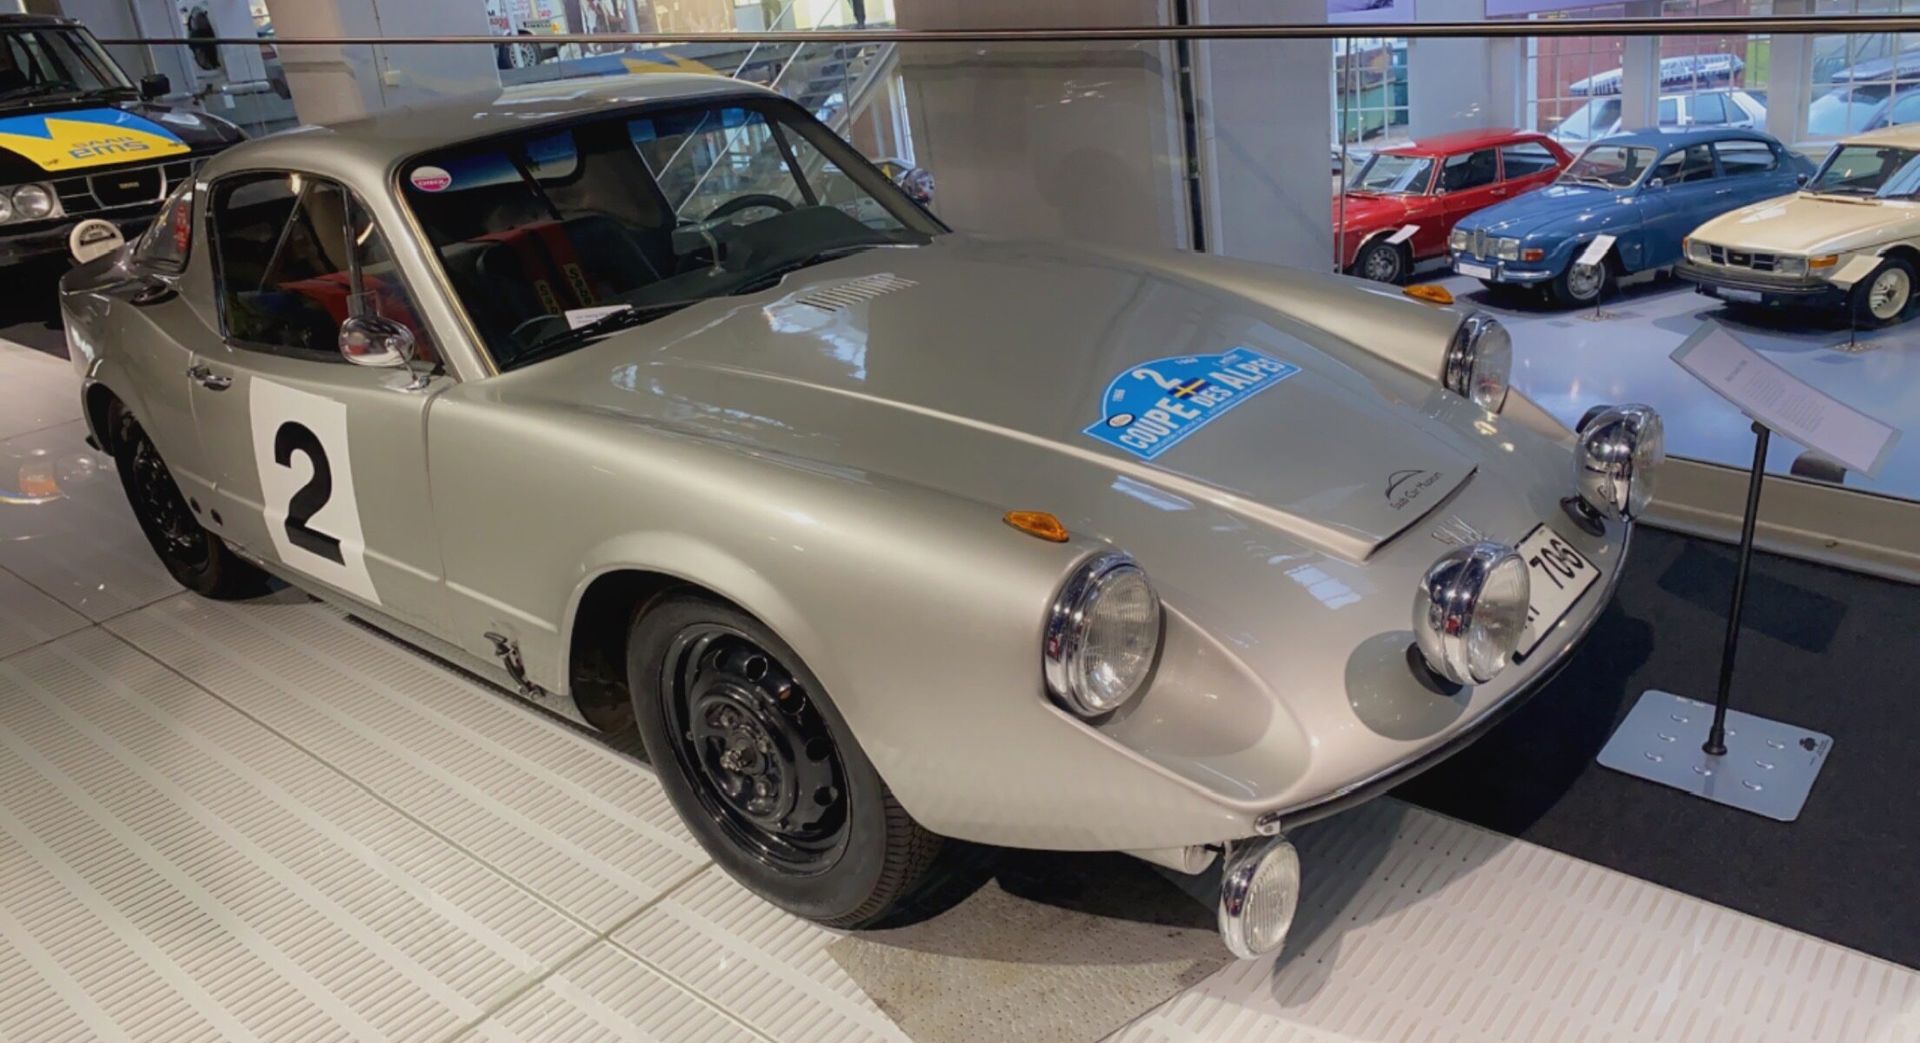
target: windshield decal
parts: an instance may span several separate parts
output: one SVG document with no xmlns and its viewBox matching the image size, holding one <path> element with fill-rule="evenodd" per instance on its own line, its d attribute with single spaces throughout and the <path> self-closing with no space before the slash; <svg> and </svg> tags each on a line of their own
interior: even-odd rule
<svg viewBox="0 0 1920 1043">
<path fill-rule="evenodd" d="M 416 188 L 426 192 L 440 192 L 451 186 L 453 179 L 449 172 L 439 166 L 425 165 L 414 169 L 409 176 L 409 182 Z"/>
<path fill-rule="evenodd" d="M 125 111 L 103 108 L 38 115 L 23 115 L 0 118 L 0 147 L 19 154 L 49 173 L 179 154 L 190 150 L 178 136 L 154 122 Z"/>
<path fill-rule="evenodd" d="M 1103 418 L 1082 432 L 1148 461 L 1154 458 L 1236 406 L 1300 371 L 1298 366 L 1273 359 L 1242 345 L 1223 354 L 1166 358 L 1135 366 L 1113 380 L 1103 395 Z"/>
</svg>

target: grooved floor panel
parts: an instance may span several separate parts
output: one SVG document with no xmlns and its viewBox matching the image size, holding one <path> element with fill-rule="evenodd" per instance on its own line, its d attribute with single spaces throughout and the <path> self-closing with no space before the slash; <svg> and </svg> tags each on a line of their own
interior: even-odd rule
<svg viewBox="0 0 1920 1043">
<path fill-rule="evenodd" d="M 680 824 L 653 776 L 628 760 L 405 649 L 368 633 L 325 605 L 277 600 L 239 605 L 217 603 L 182 595 L 111 622 L 110 629 L 297 743 L 463 847 L 504 871 L 599 932 L 706 863 L 705 854 Z"/>
<path fill-rule="evenodd" d="M 89 625 L 87 620 L 34 588 L 10 572 L 0 568 L 0 659 L 83 628 Z"/>
<path fill-rule="evenodd" d="M 457 1029 L 587 943 L 588 933 L 505 877 L 442 841 L 247 718 L 101 629 L 94 628 L 0 662 L 0 965 L 0 1039 L 49 1043 L 89 1040 L 427 1040 Z"/>
<path fill-rule="evenodd" d="M 111 459 L 85 445 L 85 423 L 75 420 L 0 442 L 0 493 L 10 486 L 19 474 L 33 472 L 37 483 L 56 482 L 60 495 L 42 502 L 15 503 L 0 495 L 0 565 L 93 621 L 99 621 L 178 592 L 180 588 L 154 556 L 130 510 Z M 9 372 L 0 367 L 0 386 L 9 380 Z"/>
<path fill-rule="evenodd" d="M 764 1043 L 764 1039 L 722 1013 L 718 1008 L 677 986 L 615 946 L 602 942 L 572 961 L 532 990 L 461 1038 L 462 1043 L 579 1043 L 590 1040 L 619 1040 L 628 1043 Z"/>
</svg>

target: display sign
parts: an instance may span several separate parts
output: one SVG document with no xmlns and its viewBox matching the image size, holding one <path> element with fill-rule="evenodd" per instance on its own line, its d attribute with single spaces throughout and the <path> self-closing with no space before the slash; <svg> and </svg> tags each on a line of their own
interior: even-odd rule
<svg viewBox="0 0 1920 1043">
<path fill-rule="evenodd" d="M 1849 288 L 1870 275 L 1878 269 L 1882 262 L 1878 255 L 1855 255 L 1830 280 L 1834 285 L 1844 288 Z"/>
<path fill-rule="evenodd" d="M 1601 264 L 1616 242 L 1616 237 L 1609 234 L 1602 234 L 1595 237 L 1576 260 L 1574 264 L 1592 267 Z"/>
<path fill-rule="evenodd" d="M 1405 242 L 1418 232 L 1419 226 L 1415 224 L 1408 224 L 1398 229 L 1387 241 L 1392 244 L 1399 244 Z"/>
<path fill-rule="evenodd" d="M 1671 354 L 1674 361 L 1749 416 L 1773 431 L 1825 455 L 1868 477 L 1877 475 L 1899 437 L 1900 431 L 1814 388 L 1744 344 L 1718 323 L 1708 322 Z"/>
</svg>

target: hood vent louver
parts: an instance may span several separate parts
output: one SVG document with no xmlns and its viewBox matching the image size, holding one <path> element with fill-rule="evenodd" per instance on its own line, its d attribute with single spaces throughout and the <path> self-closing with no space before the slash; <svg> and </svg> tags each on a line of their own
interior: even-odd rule
<svg viewBox="0 0 1920 1043">
<path fill-rule="evenodd" d="M 808 290 L 793 298 L 794 303 L 806 305 L 828 312 L 837 312 L 859 303 L 869 301 L 883 295 L 917 285 L 914 281 L 885 273 L 878 273 Z"/>
</svg>

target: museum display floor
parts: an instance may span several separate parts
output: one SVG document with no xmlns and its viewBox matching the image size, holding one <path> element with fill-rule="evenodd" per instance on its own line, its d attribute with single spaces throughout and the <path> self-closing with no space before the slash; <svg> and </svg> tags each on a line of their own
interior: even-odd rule
<svg viewBox="0 0 1920 1043">
<path fill-rule="evenodd" d="M 1307 885 L 1295 934 L 1278 957 L 1231 965 L 1174 938 L 1207 939 L 1211 911 L 1158 873 L 1113 857 L 981 854 L 1085 886 L 1078 894 L 1008 887 L 1015 928 L 962 906 L 887 935 L 846 936 L 791 918 L 732 885 L 678 824 L 646 764 L 287 590 L 247 604 L 216 604 L 179 592 L 147 551 L 106 459 L 84 447 L 72 369 L 51 354 L 0 343 L 0 948 L 0 1040 L 809 1040 L 1096 1039 L 1113 1016 L 1120 1041 L 1639 1039 L 1892 1040 L 1920 1037 L 1920 973 L 1738 910 L 1749 910 L 1877 952 L 1908 952 L 1858 929 L 1875 910 L 1912 937 L 1887 902 L 1910 904 L 1914 802 L 1899 724 L 1868 712 L 1901 704 L 1857 687 L 1915 675 L 1914 644 L 1870 647 L 1900 617 L 1878 582 L 1765 559 L 1761 577 L 1775 586 L 1752 641 L 1755 689 L 1817 696 L 1822 657 L 1876 658 L 1872 671 L 1845 673 L 1845 708 L 1808 707 L 1798 720 L 1834 732 L 1837 753 L 1801 828 L 1720 819 L 1737 813 L 1596 776 L 1584 747 L 1594 726 L 1648 683 L 1697 690 L 1710 675 L 1720 549 L 1654 533 L 1621 590 L 1646 596 L 1612 611 L 1570 671 L 1478 748 L 1402 792 L 1449 814 L 1387 798 L 1299 833 Z M 1796 877 L 1795 848 L 1833 843 L 1850 830 L 1875 832 L 1847 864 L 1816 850 Z M 1043 1003 L 1004 1003 L 1031 979 L 1049 983 Z M 969 1035 L 930 1015 L 953 1009 L 958 986 Z M 1122 882 L 1151 901 L 1098 901 Z M 1884 788 L 1875 808 L 1851 803 L 1875 778 Z M 1755 709 L 1785 715 L 1800 708 L 1764 694 Z M 1674 836 L 1699 839 L 1689 861 Z"/>
</svg>

